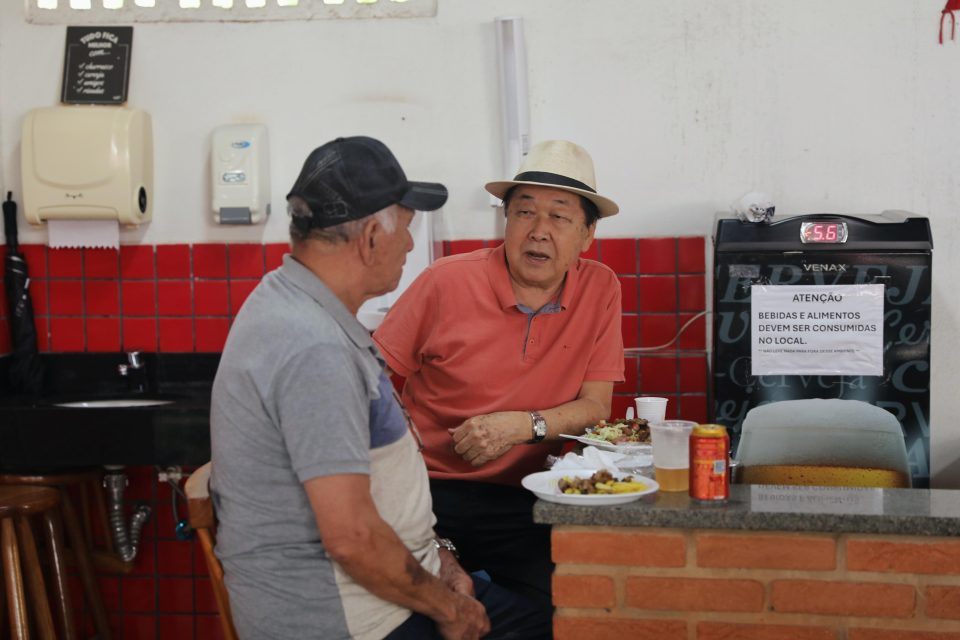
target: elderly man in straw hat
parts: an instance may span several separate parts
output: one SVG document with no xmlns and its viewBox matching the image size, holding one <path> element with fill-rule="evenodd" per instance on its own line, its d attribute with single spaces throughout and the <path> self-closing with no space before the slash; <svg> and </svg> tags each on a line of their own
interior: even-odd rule
<svg viewBox="0 0 960 640">
<path fill-rule="evenodd" d="M 402 398 L 423 436 L 439 532 L 456 539 L 465 568 L 486 570 L 495 581 L 549 607 L 551 571 L 548 528 L 532 522 L 533 495 L 518 486 L 523 476 L 543 469 L 546 455 L 559 453 L 562 434 L 583 434 L 584 428 L 610 416 L 613 385 L 624 379 L 620 286 L 614 273 L 605 265 L 580 257 L 593 240 L 598 219 L 616 214 L 619 206 L 597 192 L 592 159 L 584 148 L 567 141 L 547 141 L 533 147 L 515 179 L 487 183 L 486 190 L 503 200 L 506 223 L 503 245 L 441 259 L 429 267 L 402 295 L 373 337 L 393 370 L 406 378 Z"/>
</svg>

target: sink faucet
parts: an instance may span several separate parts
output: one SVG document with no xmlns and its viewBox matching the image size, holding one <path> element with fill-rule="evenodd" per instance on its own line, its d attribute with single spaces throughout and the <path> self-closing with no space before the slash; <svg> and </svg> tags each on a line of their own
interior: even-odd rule
<svg viewBox="0 0 960 640">
<path fill-rule="evenodd" d="M 141 354 L 139 351 L 126 352 L 127 359 L 127 363 L 123 363 L 117 366 L 119 375 L 127 379 L 128 385 L 130 391 L 139 393 L 146 391 L 146 366 Z"/>
</svg>

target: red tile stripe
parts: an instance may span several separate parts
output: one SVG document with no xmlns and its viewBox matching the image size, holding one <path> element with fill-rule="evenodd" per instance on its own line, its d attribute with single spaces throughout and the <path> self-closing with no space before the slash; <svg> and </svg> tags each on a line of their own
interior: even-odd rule
<svg viewBox="0 0 960 640">
<path fill-rule="evenodd" d="M 133 349 L 180 352 L 221 350 L 232 320 L 245 298 L 266 272 L 279 266 L 283 254 L 290 250 L 286 243 L 265 244 L 140 245 L 121 247 L 119 251 L 100 249 L 49 249 L 41 244 L 21 246 L 31 275 L 31 293 L 40 350 L 61 352 Z M 0 355 L 11 351 L 6 301 L 0 304 Z M 7 250 L 1 248 L 0 260 Z"/>
<path fill-rule="evenodd" d="M 50 249 L 41 245 L 22 246 L 30 270 L 39 348 L 43 351 L 114 351 L 126 349 L 173 352 L 220 352 L 233 318 L 262 275 L 280 265 L 288 244 L 200 244 L 123 246 L 119 251 L 96 249 Z M 616 238 L 595 240 L 584 256 L 604 262 L 618 274 L 624 305 L 621 325 L 626 348 L 657 346 L 672 339 L 679 327 L 706 308 L 705 237 L 692 236 L 675 238 Z M 627 380 L 615 388 L 614 415 L 622 415 L 636 395 L 655 393 L 670 396 L 672 410 L 684 418 L 707 419 L 706 318 L 699 318 L 665 351 L 627 355 Z M 444 241 L 445 256 L 501 244 L 498 239 Z M 10 352 L 9 323 L 5 304 L 0 305 L 0 353 Z"/>
</svg>

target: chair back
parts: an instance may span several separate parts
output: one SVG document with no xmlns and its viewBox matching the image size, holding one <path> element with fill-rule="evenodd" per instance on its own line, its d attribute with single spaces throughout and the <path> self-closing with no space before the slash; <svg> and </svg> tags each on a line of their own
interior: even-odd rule
<svg viewBox="0 0 960 640">
<path fill-rule="evenodd" d="M 219 610 L 222 629 L 225 640 L 237 640 L 238 636 L 233 625 L 229 599 L 225 586 L 222 565 L 214 553 L 216 530 L 216 519 L 211 498 L 209 494 L 209 486 L 211 463 L 209 462 L 196 469 L 188 478 L 185 485 L 188 504 L 190 526 L 196 533 L 201 545 Z"/>
</svg>

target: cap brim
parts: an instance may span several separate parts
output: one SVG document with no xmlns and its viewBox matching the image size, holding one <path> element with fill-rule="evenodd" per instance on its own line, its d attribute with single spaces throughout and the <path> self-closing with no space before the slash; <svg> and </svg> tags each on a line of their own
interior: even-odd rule
<svg viewBox="0 0 960 640">
<path fill-rule="evenodd" d="M 613 201 L 594 192 L 558 184 L 541 182 L 525 181 L 494 181 L 486 184 L 485 189 L 491 194 L 498 198 L 503 199 L 509 189 L 514 186 L 523 185 L 541 186 L 575 193 L 584 197 L 597 205 L 600 217 L 608 217 L 619 213 L 619 206 Z"/>
<path fill-rule="evenodd" d="M 444 185 L 437 183 L 415 182 L 408 182 L 408 190 L 401 199 L 398 204 L 411 209 L 419 211 L 433 211 L 442 207 L 448 199 L 448 191 Z"/>
</svg>

